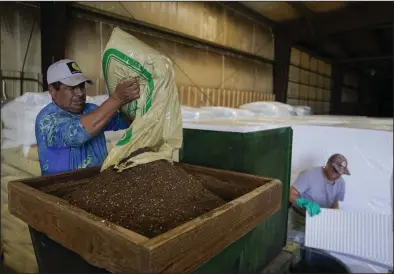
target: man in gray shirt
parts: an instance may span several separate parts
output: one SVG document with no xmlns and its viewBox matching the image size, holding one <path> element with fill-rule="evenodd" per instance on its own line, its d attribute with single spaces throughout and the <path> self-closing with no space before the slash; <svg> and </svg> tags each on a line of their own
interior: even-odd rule
<svg viewBox="0 0 394 274">
<path fill-rule="evenodd" d="M 324 167 L 315 167 L 301 173 L 290 189 L 289 199 L 291 206 L 289 210 L 289 234 L 299 234 L 297 232 L 303 232 L 305 224 L 305 215 L 307 211 L 311 217 L 320 213 L 320 207 L 338 209 L 339 207 L 338 202 L 344 200 L 345 194 L 345 182 L 341 175 L 350 175 L 347 159 L 342 154 L 333 154 L 328 160 Z"/>
</svg>

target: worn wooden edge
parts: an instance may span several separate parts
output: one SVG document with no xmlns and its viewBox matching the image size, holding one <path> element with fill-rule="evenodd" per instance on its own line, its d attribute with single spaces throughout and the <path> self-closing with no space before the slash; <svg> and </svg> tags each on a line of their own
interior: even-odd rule
<svg viewBox="0 0 394 274">
<path fill-rule="evenodd" d="M 50 202 L 51 204 L 59 207 L 63 207 L 79 217 L 97 223 L 97 225 L 103 225 L 103 219 L 108 224 L 103 226 L 119 232 L 129 237 L 131 241 L 137 244 L 149 240 L 149 238 L 117 225 L 94 215 L 83 210 L 70 204 L 65 200 L 38 190 L 24 184 L 18 181 L 14 181 L 10 186 L 19 188 L 19 187 L 31 189 L 29 191 L 35 192 L 36 197 L 38 197 L 40 201 Z M 10 193 L 9 196 L 10 199 Z"/>
<path fill-rule="evenodd" d="M 283 185 L 281 181 L 274 179 L 274 180 L 214 210 L 158 236 L 142 244 L 150 251 L 149 268 L 151 272 L 158 273 L 183 273 L 192 271 L 219 253 L 234 242 L 238 240 L 249 232 L 262 221 L 278 211 L 281 207 L 282 201 L 282 191 Z M 194 241 L 196 238 L 200 239 L 198 243 Z M 232 230 L 227 230 L 230 226 Z"/>
<path fill-rule="evenodd" d="M 174 164 L 179 165 L 184 168 L 188 171 L 195 172 L 208 173 L 212 175 L 213 176 L 216 174 L 225 174 L 227 175 L 244 179 L 255 180 L 261 181 L 262 179 L 268 182 L 272 181 L 277 180 L 277 179 L 269 177 L 265 177 L 261 176 L 238 172 L 214 168 L 211 168 L 202 166 L 194 165 L 183 163 L 176 163 Z"/>
<path fill-rule="evenodd" d="M 99 173 L 100 169 L 101 168 L 94 167 L 92 168 L 80 169 L 76 171 L 70 172 L 66 172 L 50 175 L 37 176 L 26 178 L 27 179 L 17 180 L 12 181 L 9 183 L 20 182 L 28 186 L 34 187 L 38 187 L 42 185 L 43 183 L 48 184 L 50 182 L 69 179 L 72 175 L 73 176 L 73 180 L 83 179 L 90 175 L 94 175 Z M 77 178 L 74 177 L 77 176 Z"/>
<path fill-rule="evenodd" d="M 69 179 L 72 180 L 84 179 L 85 178 L 92 175 L 96 175 L 100 173 L 100 167 L 91 167 L 93 168 L 80 169 L 76 171 L 59 173 L 58 174 L 30 177 L 25 179 L 13 181 L 11 182 L 21 182 L 29 186 L 34 187 L 38 187 L 43 184 L 50 184 L 47 182 L 50 182 Z M 189 171 L 192 173 L 198 172 L 199 173 L 208 173 L 213 176 L 217 175 L 226 174 L 227 176 L 231 176 L 249 180 L 262 180 L 270 181 L 275 180 L 274 178 L 258 176 L 244 173 L 225 170 L 206 167 L 194 165 L 183 163 L 174 162 L 175 165 L 182 167 L 187 171 Z"/>
<path fill-rule="evenodd" d="M 201 216 L 175 228 L 162 234 L 161 234 L 145 243 L 145 246 L 151 250 L 163 245 L 182 234 L 187 233 L 195 228 L 195 224 L 197 223 L 201 225 L 214 219 L 218 216 L 232 209 L 237 207 L 239 204 L 254 198 L 274 186 L 278 184 L 282 185 L 281 181 L 275 179 L 272 181 L 244 195 L 211 211 L 202 215 Z"/>
<path fill-rule="evenodd" d="M 64 200 L 42 192 L 26 185 L 20 182 L 14 182 L 9 184 L 9 212 L 28 224 L 35 229 L 45 234 L 65 247 L 77 253 L 89 263 L 98 267 L 107 269 L 112 272 L 123 273 L 138 272 L 145 267 L 149 257 L 149 251 L 142 244 L 150 239 L 131 231 L 110 223 L 69 204 Z M 72 240 L 73 235 L 78 235 L 79 241 Z M 133 251 L 135 255 L 140 254 L 137 256 L 129 256 Z M 82 233 L 84 241 L 79 240 Z"/>
</svg>

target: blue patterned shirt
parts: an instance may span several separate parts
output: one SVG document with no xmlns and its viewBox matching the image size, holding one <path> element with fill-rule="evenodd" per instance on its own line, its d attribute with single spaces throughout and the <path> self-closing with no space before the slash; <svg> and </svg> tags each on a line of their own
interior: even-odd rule
<svg viewBox="0 0 394 274">
<path fill-rule="evenodd" d="M 82 168 L 93 167 L 102 165 L 108 153 L 107 151 L 106 142 L 104 131 L 115 131 L 122 129 L 127 129 L 129 125 L 125 119 L 118 113 L 114 115 L 104 130 L 96 136 L 93 137 L 89 135 L 82 125 L 80 121 L 81 116 L 86 114 L 97 108 L 97 105 L 88 103 L 86 104 L 82 114 L 74 114 L 67 111 L 63 110 L 54 103 L 50 103 L 40 111 L 36 118 L 35 127 L 35 131 L 37 142 L 38 152 L 41 170 L 41 175 L 46 175 L 77 170 Z"/>
</svg>

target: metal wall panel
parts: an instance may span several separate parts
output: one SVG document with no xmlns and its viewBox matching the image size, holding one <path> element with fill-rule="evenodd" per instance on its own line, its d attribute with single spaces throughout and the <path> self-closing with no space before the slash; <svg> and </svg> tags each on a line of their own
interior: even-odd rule
<svg viewBox="0 0 394 274">
<path fill-rule="evenodd" d="M 232 57 L 226 56 L 206 50 L 199 49 L 174 42 L 130 31 L 130 33 L 147 44 L 167 55 L 174 62 L 177 85 L 190 86 L 195 87 L 197 93 L 199 88 L 234 90 L 264 93 L 273 93 L 272 75 L 272 66 L 258 61 L 254 62 Z M 67 40 L 66 51 L 66 57 L 74 60 L 78 63 L 85 74 L 90 77 L 95 82 L 93 86 L 88 86 L 88 95 L 94 95 L 106 93 L 105 85 L 101 69 L 101 59 L 102 53 L 109 39 L 114 26 L 101 22 L 90 21 L 85 19 L 73 18 L 70 22 L 70 34 Z M 229 94 L 226 98 L 233 98 Z M 230 105 L 234 103 L 228 102 Z"/>
<path fill-rule="evenodd" d="M 42 90 L 41 83 L 42 83 L 41 68 L 41 43 L 40 24 L 39 19 L 40 11 L 36 8 L 8 2 L 0 4 L 1 48 L 1 72 L 6 85 L 6 93 L 9 98 L 14 98 L 21 95 L 22 92 L 37 92 Z M 24 77 L 35 79 L 38 81 L 22 81 L 8 78 L 20 78 L 23 65 L 26 54 L 26 59 L 24 69 Z M 28 43 L 31 32 L 32 32 L 29 49 L 27 52 Z"/>
<path fill-rule="evenodd" d="M 175 64 L 177 86 L 192 87 L 198 94 L 199 104 L 206 104 L 205 101 L 212 102 L 215 98 L 218 105 L 235 106 L 239 103 L 255 100 L 270 100 L 275 98 L 271 95 L 255 95 L 255 93 L 272 94 L 272 66 L 261 62 L 248 61 L 201 49 L 191 47 L 170 41 L 136 33 L 131 33 L 139 39 L 161 51 L 172 59 Z M 137 19 L 181 32 L 222 45 L 230 45 L 238 49 L 253 52 L 268 58 L 273 58 L 273 39 L 271 31 L 267 28 L 255 25 L 251 21 L 220 6 L 209 3 L 187 2 L 123 2 L 124 8 L 117 2 L 90 2 L 85 4 L 124 16 L 130 16 L 128 11 L 132 11 Z M 19 77 L 31 28 L 35 21 L 35 26 L 25 66 L 25 77 L 38 79 L 38 82 L 23 82 L 23 91 L 41 91 L 42 78 L 41 73 L 41 49 L 40 16 L 39 9 L 19 4 L 1 4 L 1 67 L 4 76 Z M 73 59 L 78 62 L 84 73 L 94 81 L 94 86 L 88 86 L 88 95 L 106 94 L 106 90 L 101 68 L 101 61 L 102 53 L 108 41 L 114 26 L 106 23 L 91 21 L 84 19 L 72 18 L 69 23 L 69 31 L 66 48 L 66 58 Z M 21 92 L 21 81 L 6 80 L 9 97 L 19 96 Z M 206 99 L 207 95 L 201 94 L 200 89 L 209 90 L 209 100 Z"/>
<path fill-rule="evenodd" d="M 258 26 L 252 21 L 234 12 L 212 2 L 78 2 L 79 4 L 102 11 L 118 15 L 127 18 L 131 18 L 174 31 L 201 39 L 247 52 L 254 53 L 259 56 L 273 60 L 273 36 L 270 29 Z M 264 50 L 260 50 L 261 45 L 264 45 Z"/>
</svg>

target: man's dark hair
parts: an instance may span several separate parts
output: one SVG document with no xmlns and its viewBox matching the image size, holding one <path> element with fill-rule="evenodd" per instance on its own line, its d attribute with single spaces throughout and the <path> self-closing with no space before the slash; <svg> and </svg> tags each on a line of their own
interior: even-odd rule
<svg viewBox="0 0 394 274">
<path fill-rule="evenodd" d="M 55 90 L 59 90 L 62 83 L 58 81 L 56 82 L 55 82 L 49 85 L 52 86 Z"/>
</svg>

